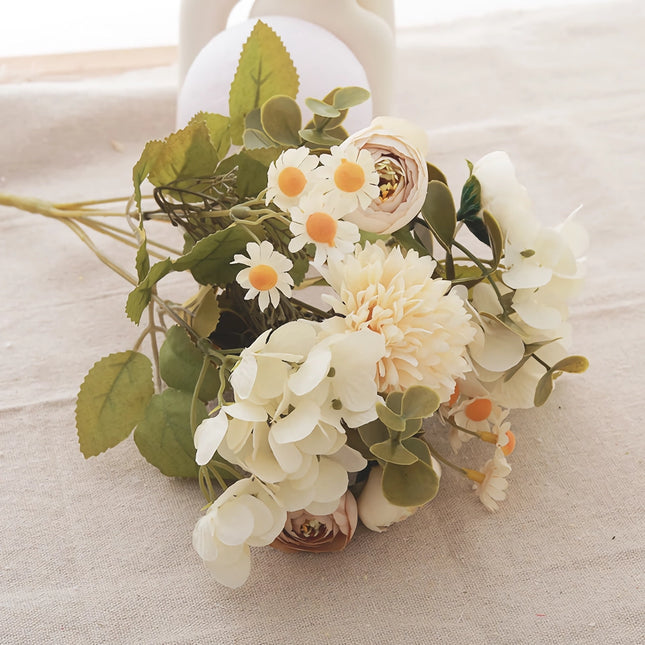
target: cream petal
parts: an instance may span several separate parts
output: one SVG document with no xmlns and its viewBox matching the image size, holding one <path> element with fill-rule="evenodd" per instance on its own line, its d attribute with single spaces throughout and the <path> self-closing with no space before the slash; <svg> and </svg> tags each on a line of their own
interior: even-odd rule
<svg viewBox="0 0 645 645">
<path fill-rule="evenodd" d="M 241 545 L 238 547 L 230 547 L 223 549 L 220 557 L 215 561 L 205 561 L 204 563 L 218 583 L 233 589 L 238 588 L 244 584 L 249 577 L 251 564 L 250 559 L 250 548 L 246 545 Z"/>
<path fill-rule="evenodd" d="M 541 266 L 529 261 L 524 261 L 516 264 L 502 273 L 502 279 L 505 285 L 513 289 L 530 288 L 537 288 L 548 283 L 553 275 L 552 269 L 547 267 Z"/>
<path fill-rule="evenodd" d="M 305 400 L 298 404 L 296 408 L 289 414 L 273 424 L 271 430 L 271 435 L 274 441 L 279 444 L 283 444 L 295 442 L 306 437 L 312 432 L 320 417 L 320 409 L 315 403 Z"/>
<path fill-rule="evenodd" d="M 275 457 L 283 470 L 287 473 L 294 473 L 302 466 L 303 460 L 303 456 L 299 449 L 292 443 L 279 444 L 275 440 L 272 431 L 269 434 L 269 443 Z"/>
<path fill-rule="evenodd" d="M 214 417 L 206 419 L 200 423 L 195 432 L 194 439 L 194 443 L 196 450 L 196 463 L 201 466 L 206 464 L 210 461 L 220 445 L 226 433 L 228 426 L 228 420 L 223 410 Z"/>
<path fill-rule="evenodd" d="M 560 311 L 554 307 L 550 307 L 533 300 L 524 300 L 526 301 L 513 302 L 513 308 L 523 321 L 529 325 L 538 329 L 556 329 L 562 322 L 562 317 Z"/>
<path fill-rule="evenodd" d="M 343 466 L 335 461 L 325 457 L 321 457 L 319 461 L 319 472 L 318 477 L 314 486 L 314 501 L 319 502 L 329 502 L 336 500 L 337 505 L 339 498 L 347 491 L 348 479 L 347 472 Z"/>
<path fill-rule="evenodd" d="M 253 515 L 243 501 L 246 495 L 243 495 L 238 498 L 230 500 L 219 507 L 215 516 L 214 520 L 217 538 L 225 545 L 234 546 L 244 544 L 253 531 L 254 522 Z"/>
<path fill-rule="evenodd" d="M 308 504 L 305 508 L 307 512 L 313 515 L 323 516 L 332 514 L 338 507 L 340 498 L 326 502 L 322 502 L 314 501 Z"/>
<path fill-rule="evenodd" d="M 249 397 L 253 387 L 258 371 L 257 363 L 255 358 L 252 354 L 242 355 L 242 358 L 233 371 L 231 375 L 230 381 L 235 393 L 238 398 L 245 399 Z"/>
<path fill-rule="evenodd" d="M 332 355 L 328 347 L 315 348 L 311 351 L 303 364 L 299 367 L 297 371 L 290 376 L 288 384 L 291 391 L 298 396 L 303 396 L 315 388 L 328 374 Z"/>
<path fill-rule="evenodd" d="M 329 459 L 338 462 L 347 472 L 358 472 L 367 467 L 368 462 L 358 451 L 344 444 L 336 453 L 329 455 Z"/>
<path fill-rule="evenodd" d="M 200 557 L 204 560 L 214 560 L 218 557 L 219 549 L 218 541 L 215 536 L 215 527 L 213 523 L 213 513 L 204 516 L 199 519 L 196 524 L 193 531 L 192 538 L 193 547 Z"/>
<path fill-rule="evenodd" d="M 267 420 L 267 413 L 264 407 L 248 401 L 241 401 L 224 406 L 223 410 L 231 417 L 242 421 L 253 422 L 262 422 Z"/>
<path fill-rule="evenodd" d="M 524 344 L 521 338 L 498 321 L 492 320 L 483 320 L 484 328 L 483 343 L 479 342 L 472 343 L 468 346 L 471 356 L 476 362 L 487 370 L 498 372 L 506 371 L 518 363 L 524 355 Z M 481 333 L 476 336 L 481 340 Z"/>
</svg>

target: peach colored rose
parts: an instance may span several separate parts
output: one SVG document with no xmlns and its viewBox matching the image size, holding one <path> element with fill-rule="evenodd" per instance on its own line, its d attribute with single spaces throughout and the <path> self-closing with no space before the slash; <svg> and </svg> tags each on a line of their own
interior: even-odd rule
<svg viewBox="0 0 645 645">
<path fill-rule="evenodd" d="M 288 513 L 284 529 L 270 546 L 285 552 L 305 551 L 310 552 L 331 552 L 343 550 L 354 534 L 358 520 L 357 504 L 352 494 L 348 491 L 343 495 L 337 508 L 331 515 L 314 515 L 303 510 Z"/>
<path fill-rule="evenodd" d="M 377 117 L 369 127 L 357 132 L 346 140 L 361 150 L 369 151 L 375 163 L 379 178 L 380 196 L 376 198 L 365 208 L 359 208 L 343 218 L 354 223 L 363 231 L 382 234 L 392 233 L 406 225 L 418 215 L 426 197 L 428 181 L 427 165 L 424 156 L 427 150 L 427 137 L 424 131 L 407 121 L 390 117 Z"/>
</svg>

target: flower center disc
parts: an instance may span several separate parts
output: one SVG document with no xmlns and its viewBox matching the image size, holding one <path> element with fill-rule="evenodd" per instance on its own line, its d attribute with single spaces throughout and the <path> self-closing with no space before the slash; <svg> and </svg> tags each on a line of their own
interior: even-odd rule
<svg viewBox="0 0 645 645">
<path fill-rule="evenodd" d="M 271 289 L 277 284 L 278 278 L 278 274 L 274 268 L 265 264 L 260 264 L 251 268 L 249 275 L 249 281 L 252 287 L 260 291 L 266 291 Z"/>
<path fill-rule="evenodd" d="M 281 192 L 288 197 L 294 197 L 302 193 L 307 182 L 304 174 L 300 169 L 293 167 L 285 167 L 280 173 L 278 177 L 278 185 Z"/>
<path fill-rule="evenodd" d="M 471 420 L 476 422 L 486 420 L 492 411 L 492 403 L 489 399 L 483 398 L 481 399 L 477 399 L 466 406 L 465 411 L 466 416 Z"/>
<path fill-rule="evenodd" d="M 359 164 L 343 159 L 334 174 L 334 181 L 336 186 L 341 190 L 345 192 L 355 192 L 362 188 L 365 182 L 365 174 L 362 167 Z"/>
<path fill-rule="evenodd" d="M 330 246 L 334 246 L 334 242 L 337 230 L 337 222 L 333 217 L 326 213 L 322 212 L 314 212 L 307 218 L 306 225 L 306 230 L 311 239 L 315 242 L 328 244 Z"/>
</svg>

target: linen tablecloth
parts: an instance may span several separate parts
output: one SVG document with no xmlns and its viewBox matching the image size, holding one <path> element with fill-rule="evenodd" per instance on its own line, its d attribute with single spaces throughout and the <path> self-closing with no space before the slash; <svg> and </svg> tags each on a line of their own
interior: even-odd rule
<svg viewBox="0 0 645 645">
<path fill-rule="evenodd" d="M 589 356 L 592 365 L 584 376 L 564 376 L 544 408 L 511 413 L 519 445 L 513 455 L 508 498 L 493 515 L 480 504 L 464 479 L 446 469 L 437 499 L 414 516 L 381 535 L 362 529 L 343 553 L 288 555 L 269 549 L 254 549 L 251 579 L 238 591 L 215 585 L 193 551 L 190 537 L 203 500 L 195 482 L 166 479 L 140 456 L 131 439 L 87 462 L 78 451 L 74 417 L 75 395 L 86 372 L 101 355 L 130 348 L 140 332 L 125 318 L 124 303 L 130 286 L 104 266 L 61 223 L 4 207 L 0 214 L 0 643 L 211 643 L 262 644 L 303 643 L 645 643 L 644 546 L 644 314 L 645 20 L 642 2 L 619 2 L 528 13 L 508 13 L 397 33 L 396 114 L 416 121 L 429 131 L 431 161 L 445 171 L 455 191 L 467 175 L 465 163 L 497 148 L 508 151 L 545 224 L 556 224 L 579 205 L 591 238 L 586 287 L 571 309 L 575 352 Z M 147 139 L 165 137 L 174 127 L 176 69 L 164 68 L 96 78 L 0 84 L 0 191 L 68 201 L 129 194 L 131 169 Z M 103 249 L 128 263 L 131 255 L 108 243 Z"/>
</svg>

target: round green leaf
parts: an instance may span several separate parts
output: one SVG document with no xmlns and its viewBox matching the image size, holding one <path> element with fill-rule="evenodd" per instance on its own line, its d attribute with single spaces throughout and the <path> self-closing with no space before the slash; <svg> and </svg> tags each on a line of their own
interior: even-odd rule
<svg viewBox="0 0 645 645">
<path fill-rule="evenodd" d="M 454 238 L 456 227 L 456 211 L 452 195 L 448 187 L 441 181 L 433 180 L 429 182 L 425 201 L 422 210 L 422 214 L 437 240 L 446 250 L 450 251 Z"/>
<path fill-rule="evenodd" d="M 537 384 L 534 399 L 534 405 L 538 407 L 542 406 L 547 400 L 553 390 L 553 374 L 551 370 L 549 370 L 541 377 Z"/>
<path fill-rule="evenodd" d="M 325 132 L 320 132 L 314 129 L 304 129 L 299 132 L 300 137 L 307 142 L 321 146 L 330 147 L 335 145 L 339 145 L 342 141 L 335 137 L 327 135 Z"/>
<path fill-rule="evenodd" d="M 314 114 L 326 118 L 331 118 L 340 117 L 341 111 L 332 105 L 320 100 L 312 98 L 305 99 L 305 103 L 312 112 Z"/>
<path fill-rule="evenodd" d="M 338 110 L 345 110 L 360 104 L 369 99 L 370 95 L 369 91 L 360 87 L 351 86 L 340 88 L 334 93 L 333 104 Z"/>
<path fill-rule="evenodd" d="M 162 394 L 153 396 L 145 412 L 145 417 L 137 426 L 134 433 L 134 440 L 140 452 L 147 461 L 159 469 L 164 475 L 172 477 L 198 477 L 198 467 L 195 461 L 196 454 L 190 424 L 190 414 L 192 398 L 190 393 L 167 388 Z M 197 412 L 197 424 L 207 417 L 207 412 L 204 405 L 198 403 Z"/>
<path fill-rule="evenodd" d="M 587 358 L 583 356 L 576 355 L 564 358 L 557 362 L 551 369 L 554 373 L 557 371 L 571 373 L 582 373 L 586 371 L 589 366 L 589 362 Z"/>
<path fill-rule="evenodd" d="M 192 394 L 195 388 L 203 362 L 203 355 L 192 342 L 188 334 L 182 327 L 175 325 L 169 329 L 159 352 L 159 367 L 161 377 L 169 387 Z M 205 402 L 214 399 L 217 395 L 220 383 L 218 372 L 214 366 L 209 366 L 199 394 L 199 398 Z"/>
<path fill-rule="evenodd" d="M 426 418 L 432 415 L 438 409 L 440 402 L 440 397 L 434 390 L 422 385 L 416 385 L 408 388 L 403 395 L 401 406 L 401 415 L 407 419 L 413 418 L 416 419 Z"/>
<path fill-rule="evenodd" d="M 405 466 L 389 463 L 384 466 L 382 485 L 384 495 L 389 502 L 397 506 L 414 507 L 422 505 L 433 499 L 439 490 L 439 477 L 432 467 L 422 461 L 417 461 L 411 465 Z"/>
<path fill-rule="evenodd" d="M 369 423 L 363 425 L 358 428 L 358 432 L 362 441 L 368 448 L 373 444 L 384 441 L 388 439 L 388 433 L 386 428 L 380 420 L 377 419 Z"/>
<path fill-rule="evenodd" d="M 290 146 L 299 146 L 301 142 L 298 132 L 302 126 L 302 120 L 300 108 L 294 99 L 287 96 L 274 96 L 264 103 L 261 109 L 261 120 L 263 129 L 270 138 L 283 145 Z"/>
<path fill-rule="evenodd" d="M 154 392 L 151 362 L 145 355 L 132 351 L 127 351 L 111 354 L 102 358 L 92 367 L 81 385 L 76 404 L 76 422 L 81 453 L 87 458 L 97 455 L 125 439 L 144 415 L 146 407 Z"/>
<path fill-rule="evenodd" d="M 379 419 L 389 428 L 398 432 L 402 432 L 405 428 L 405 420 L 386 406 L 380 403 L 376 403 L 376 411 Z"/>
<path fill-rule="evenodd" d="M 400 443 L 389 440 L 372 445 L 370 448 L 370 452 L 379 459 L 385 462 L 402 465 L 408 465 L 412 464 L 418 460 L 417 456 L 408 450 Z"/>
</svg>

